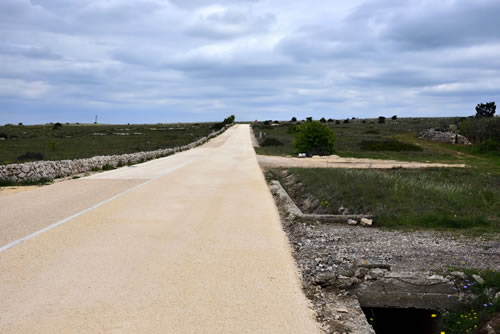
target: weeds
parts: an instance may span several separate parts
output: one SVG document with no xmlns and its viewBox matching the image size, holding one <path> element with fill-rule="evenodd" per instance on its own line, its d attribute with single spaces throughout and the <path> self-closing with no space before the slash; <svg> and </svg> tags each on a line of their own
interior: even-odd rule
<svg viewBox="0 0 500 334">
<path fill-rule="evenodd" d="M 304 187 L 306 192 L 323 201 L 321 207 L 328 209 L 328 213 L 336 213 L 340 206 L 348 207 L 353 212 L 375 215 L 377 225 L 393 228 L 428 228 L 444 230 L 472 230 L 480 233 L 498 231 L 500 207 L 500 176 L 486 173 L 476 173 L 467 169 L 425 169 L 413 170 L 409 169 L 391 170 L 322 169 L 303 168 L 289 170 Z"/>
<path fill-rule="evenodd" d="M 477 296 L 477 298 L 473 299 L 470 303 L 461 307 L 460 309 L 446 312 L 443 316 L 443 329 L 446 334 L 461 334 L 468 333 L 472 334 L 477 333 L 482 324 L 486 322 L 491 316 L 500 311 L 500 299 L 495 299 L 495 292 L 500 290 L 500 273 L 494 270 L 483 270 L 481 271 L 469 269 L 458 269 L 466 274 L 465 280 L 455 283 L 461 285 L 463 289 Z M 475 281 L 472 275 L 478 275 L 485 281 L 481 284 Z M 456 270 L 456 267 L 449 270 Z"/>
</svg>

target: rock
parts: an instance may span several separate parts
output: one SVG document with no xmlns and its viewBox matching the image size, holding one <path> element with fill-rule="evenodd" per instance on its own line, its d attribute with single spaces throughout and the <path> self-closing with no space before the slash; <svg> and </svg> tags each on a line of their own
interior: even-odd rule
<svg viewBox="0 0 500 334">
<path fill-rule="evenodd" d="M 418 137 L 422 139 L 439 142 L 467 145 L 471 145 L 471 142 L 465 137 L 461 135 L 452 132 L 440 131 L 436 129 L 432 128 L 423 131 L 419 133 Z"/>
<path fill-rule="evenodd" d="M 371 219 L 365 218 L 361 218 L 360 222 L 361 226 L 372 226 L 373 220 Z"/>
<path fill-rule="evenodd" d="M 386 270 L 378 268 L 375 268 L 370 270 L 366 278 L 370 280 L 375 280 L 381 278 L 385 276 Z"/>
<path fill-rule="evenodd" d="M 458 271 L 454 271 L 449 274 L 451 275 L 458 278 L 463 279 L 467 278 L 466 277 L 465 273 L 463 272 Z"/>
<path fill-rule="evenodd" d="M 357 268 L 355 273 L 355 277 L 359 279 L 360 279 L 364 278 L 367 273 L 368 273 L 369 269 L 367 268 Z"/>
<path fill-rule="evenodd" d="M 348 310 L 345 308 L 337 308 L 334 310 L 338 313 L 348 313 Z"/>
<path fill-rule="evenodd" d="M 338 210 L 339 214 L 344 215 L 348 214 L 349 212 L 350 211 L 346 208 L 342 206 L 340 206 Z"/>
<path fill-rule="evenodd" d="M 348 225 L 357 225 L 357 221 L 352 219 L 349 219 L 347 222 Z"/>
<path fill-rule="evenodd" d="M 348 289 L 360 282 L 360 280 L 354 277 L 349 277 L 341 275 L 339 276 L 338 276 L 335 282 L 335 286 L 338 288 L 343 289 Z"/>
<path fill-rule="evenodd" d="M 484 283 L 484 279 L 478 275 L 474 274 L 473 273 L 472 277 L 477 283 L 482 284 Z"/>
</svg>

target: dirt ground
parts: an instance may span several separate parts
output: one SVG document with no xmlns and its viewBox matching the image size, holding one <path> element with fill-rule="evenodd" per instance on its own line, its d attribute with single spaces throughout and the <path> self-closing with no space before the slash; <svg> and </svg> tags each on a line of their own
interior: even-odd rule
<svg viewBox="0 0 500 334">
<path fill-rule="evenodd" d="M 424 163 L 420 162 L 410 162 L 391 160 L 368 159 L 352 158 L 344 158 L 336 155 L 326 156 L 314 156 L 311 158 L 297 158 L 273 156 L 257 155 L 257 158 L 260 165 L 265 168 L 348 168 L 371 169 L 411 168 L 449 167 L 455 167 L 462 168 L 467 166 L 463 164 Z"/>
</svg>

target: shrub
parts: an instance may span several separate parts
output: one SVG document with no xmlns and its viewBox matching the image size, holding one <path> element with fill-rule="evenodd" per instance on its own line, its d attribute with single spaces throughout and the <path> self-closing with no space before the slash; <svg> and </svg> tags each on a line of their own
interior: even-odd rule
<svg viewBox="0 0 500 334">
<path fill-rule="evenodd" d="M 6 133 L 0 132 L 0 138 L 2 138 L 7 139 L 8 137 L 8 135 Z"/>
<path fill-rule="evenodd" d="M 291 120 L 291 122 L 297 122 L 297 118 L 296 117 L 292 117 Z"/>
<path fill-rule="evenodd" d="M 288 128 L 287 133 L 289 134 L 293 134 L 297 132 L 298 125 L 290 125 Z"/>
<path fill-rule="evenodd" d="M 326 123 L 326 120 L 323 116 L 320 120 L 321 123 Z"/>
<path fill-rule="evenodd" d="M 329 123 L 333 122 L 335 121 L 331 118 L 330 118 L 326 121 Z"/>
<path fill-rule="evenodd" d="M 481 143 L 478 148 L 479 152 L 483 153 L 496 152 L 500 154 L 500 141 L 495 141 L 490 139 Z"/>
<path fill-rule="evenodd" d="M 266 137 L 260 144 L 260 146 L 282 146 L 283 144 L 282 142 L 275 138 L 271 137 Z"/>
<path fill-rule="evenodd" d="M 383 116 L 379 116 L 378 119 L 378 123 L 381 124 L 385 123 L 385 119 L 387 119 Z"/>
<path fill-rule="evenodd" d="M 484 104 L 482 103 L 477 105 L 475 109 L 476 111 L 476 118 L 487 117 L 493 117 L 496 111 L 496 106 L 495 102 L 490 102 Z"/>
<path fill-rule="evenodd" d="M 327 126 L 321 123 L 315 122 L 307 122 L 299 126 L 298 125 L 298 130 L 295 134 L 294 146 L 300 151 L 320 155 L 326 155 L 334 153 L 334 147 L 336 138 L 334 132 Z"/>
<path fill-rule="evenodd" d="M 393 120 L 397 120 L 397 115 L 394 115 L 390 118 Z"/>
<path fill-rule="evenodd" d="M 337 124 L 337 125 L 342 123 L 339 121 L 341 120 L 335 120 L 335 124 Z"/>
<path fill-rule="evenodd" d="M 393 139 L 389 140 L 381 141 L 369 141 L 365 140 L 361 141 L 360 146 L 361 150 L 370 151 L 422 151 L 421 147 L 408 143 L 401 142 Z"/>
<path fill-rule="evenodd" d="M 312 120 L 312 117 L 307 117 L 306 120 L 308 122 L 312 122 L 313 118 Z"/>
<path fill-rule="evenodd" d="M 0 179 L 0 187 L 12 186 L 15 185 L 15 182 L 8 179 Z"/>
<path fill-rule="evenodd" d="M 44 160 L 44 156 L 42 153 L 38 152 L 27 152 L 21 155 L 16 158 L 19 161 L 29 161 Z"/>
<path fill-rule="evenodd" d="M 344 124 L 348 124 L 349 123 L 349 119 L 345 119 L 343 122 Z"/>
<path fill-rule="evenodd" d="M 105 171 L 117 169 L 115 167 L 109 164 L 105 164 L 104 166 L 103 164 L 102 170 Z"/>
<path fill-rule="evenodd" d="M 58 122 L 53 125 L 53 130 L 58 130 L 61 126 L 62 128 L 62 124 Z"/>
<path fill-rule="evenodd" d="M 496 117 L 483 117 L 479 118 L 471 118 L 463 120 L 460 125 L 459 130 L 460 134 L 463 135 L 469 139 L 474 142 L 481 142 L 489 140 L 500 141 L 500 118 Z"/>
<path fill-rule="evenodd" d="M 379 134 L 379 131 L 377 130 L 372 129 L 364 131 L 365 134 Z"/>
</svg>

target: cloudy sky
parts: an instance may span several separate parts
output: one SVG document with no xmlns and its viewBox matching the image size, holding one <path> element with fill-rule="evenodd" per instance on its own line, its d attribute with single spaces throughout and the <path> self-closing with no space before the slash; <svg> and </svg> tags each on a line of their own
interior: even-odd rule
<svg viewBox="0 0 500 334">
<path fill-rule="evenodd" d="M 98 113 L 100 122 L 123 123 L 219 120 L 234 113 L 238 120 L 303 118 L 307 116 L 333 118 L 391 116 L 457 116 L 473 114 L 476 103 L 500 100 L 500 0 L 340 0 L 330 1 L 268 0 L 221 0 L 217 2 L 196 0 L 0 0 L 0 123 L 91 122 Z"/>
</svg>

